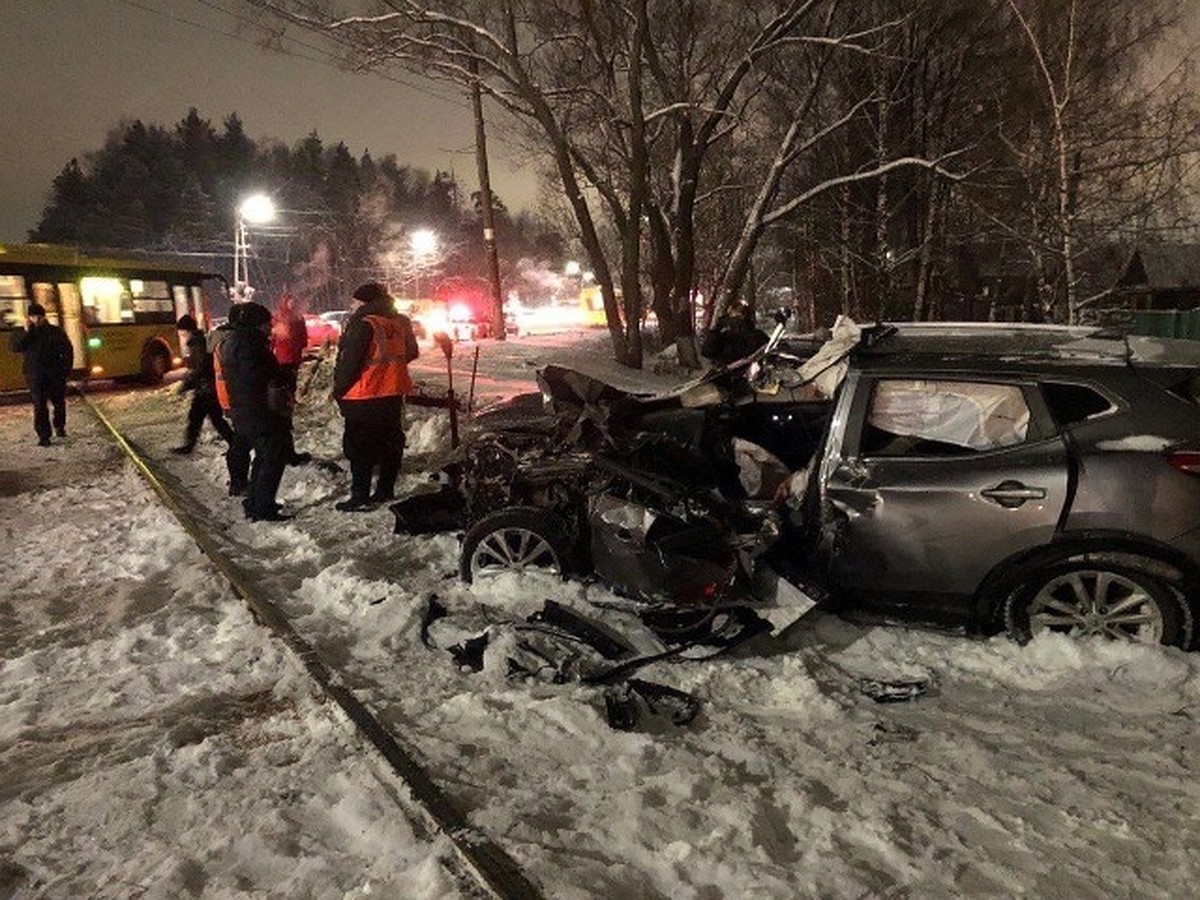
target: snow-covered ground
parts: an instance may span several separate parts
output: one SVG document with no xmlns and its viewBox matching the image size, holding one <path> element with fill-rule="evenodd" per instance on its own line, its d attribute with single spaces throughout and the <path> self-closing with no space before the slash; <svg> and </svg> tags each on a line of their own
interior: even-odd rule
<svg viewBox="0 0 1200 900">
<path fill-rule="evenodd" d="M 287 471 L 279 497 L 295 520 L 248 524 L 226 492 L 221 447 L 210 433 L 190 459 L 173 458 L 188 401 L 165 389 L 98 398 L 108 415 L 195 500 L 199 514 L 359 696 L 416 754 L 447 793 L 553 897 L 687 898 L 1017 895 L 1086 897 L 1194 895 L 1200 840 L 1200 791 L 1194 761 L 1200 748 L 1200 656 L 1164 649 L 1041 638 L 1027 647 L 920 630 L 856 625 L 817 615 L 751 652 L 704 662 L 657 664 L 640 675 L 699 694 L 705 707 L 691 726 L 624 732 L 608 729 L 597 690 L 508 679 L 501 664 L 468 674 L 419 640 L 420 617 L 432 595 L 455 614 L 498 621 L 526 614 L 550 598 L 586 611 L 613 597 L 598 585 L 519 578 L 475 590 L 458 582 L 456 536 L 394 536 L 390 512 L 336 513 L 349 478 L 312 465 Z M 69 444 L 44 451 L 33 445 L 27 407 L 0 408 L 0 508 L 4 520 L 0 564 L 0 896 L 454 896 L 462 889 L 444 865 L 445 839 L 423 834 L 392 798 L 405 792 L 328 704 L 320 701 L 280 643 L 253 620 L 75 402 Z M 528 390 L 535 365 L 560 359 L 608 369 L 596 337 L 563 336 L 484 345 L 476 398 Z M 327 398 L 327 365 L 298 411 L 297 444 L 327 459 L 338 458 L 341 423 Z M 445 412 L 411 408 L 403 492 L 424 487 L 426 466 L 448 441 Z M 859 689 L 861 679 L 929 679 L 933 689 L 912 703 L 877 704 Z M 455 356 L 455 388 L 466 394 L 471 347 Z M 427 349 L 419 370 L 432 384 L 446 363 Z"/>
</svg>

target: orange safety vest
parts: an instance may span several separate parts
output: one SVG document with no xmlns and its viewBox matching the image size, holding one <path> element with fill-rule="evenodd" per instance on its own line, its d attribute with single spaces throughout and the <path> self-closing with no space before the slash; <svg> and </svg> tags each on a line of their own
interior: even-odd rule
<svg viewBox="0 0 1200 900">
<path fill-rule="evenodd" d="M 395 317 L 376 315 L 368 315 L 363 319 L 372 329 L 370 348 L 358 378 L 341 399 L 354 401 L 405 395 L 411 392 L 412 384 L 407 367 L 405 331 L 402 320 Z"/>
<path fill-rule="evenodd" d="M 226 412 L 230 411 L 231 405 L 228 387 L 223 371 L 221 353 L 224 341 L 215 346 L 212 351 L 212 356 L 214 371 L 214 383 L 216 395 L 221 409 Z"/>
</svg>

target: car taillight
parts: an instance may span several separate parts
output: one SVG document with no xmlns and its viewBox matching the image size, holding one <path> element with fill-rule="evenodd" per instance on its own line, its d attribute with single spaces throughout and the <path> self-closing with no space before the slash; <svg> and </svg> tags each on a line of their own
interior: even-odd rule
<svg viewBox="0 0 1200 900">
<path fill-rule="evenodd" d="M 1200 451 L 1192 450 L 1178 451 L 1167 454 L 1167 460 L 1172 467 L 1187 474 L 1200 476 Z"/>
</svg>

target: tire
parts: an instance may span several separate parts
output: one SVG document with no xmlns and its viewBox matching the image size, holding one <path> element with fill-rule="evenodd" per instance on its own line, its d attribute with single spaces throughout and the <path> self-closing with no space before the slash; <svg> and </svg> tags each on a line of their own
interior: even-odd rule
<svg viewBox="0 0 1200 900">
<path fill-rule="evenodd" d="M 1009 635 L 1022 644 L 1043 631 L 1053 631 L 1075 637 L 1103 636 L 1126 641 L 1184 647 L 1191 641 L 1192 621 L 1180 597 L 1158 578 L 1134 566 L 1082 559 L 1061 562 L 1033 570 L 1009 595 L 1004 606 L 1004 622 Z"/>
<path fill-rule="evenodd" d="M 469 584 L 479 578 L 503 572 L 546 571 L 564 578 L 569 574 L 569 561 L 572 548 L 566 529 L 558 516 L 545 510 L 532 507 L 511 507 L 486 515 L 466 532 L 460 555 L 460 576 Z"/>
<path fill-rule="evenodd" d="M 142 372 L 142 379 L 145 383 L 153 385 L 160 384 L 171 365 L 171 359 L 169 354 L 160 344 L 154 343 L 144 349 L 141 362 Z"/>
</svg>

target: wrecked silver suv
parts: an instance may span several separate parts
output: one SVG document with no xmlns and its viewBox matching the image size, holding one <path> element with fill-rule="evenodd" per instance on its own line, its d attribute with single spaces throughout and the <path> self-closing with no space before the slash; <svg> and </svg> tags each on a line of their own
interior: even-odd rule
<svg viewBox="0 0 1200 900">
<path fill-rule="evenodd" d="M 843 321 L 824 347 L 788 345 L 780 325 L 762 351 L 667 395 L 632 395 L 569 370 L 551 367 L 541 372 L 542 397 L 523 397 L 495 414 L 450 470 L 451 525 L 465 528 L 460 573 L 469 581 L 493 572 L 542 566 L 566 574 L 593 574 L 631 598 L 680 605 L 752 601 L 778 573 L 811 593 L 827 593 L 839 607 L 993 632 L 1003 627 L 1019 640 L 1043 630 L 1188 646 L 1200 592 L 1200 344 L 1059 327 L 966 325 L 880 325 L 863 329 Z M 414 508 L 397 505 L 397 531 L 413 527 Z"/>
</svg>

